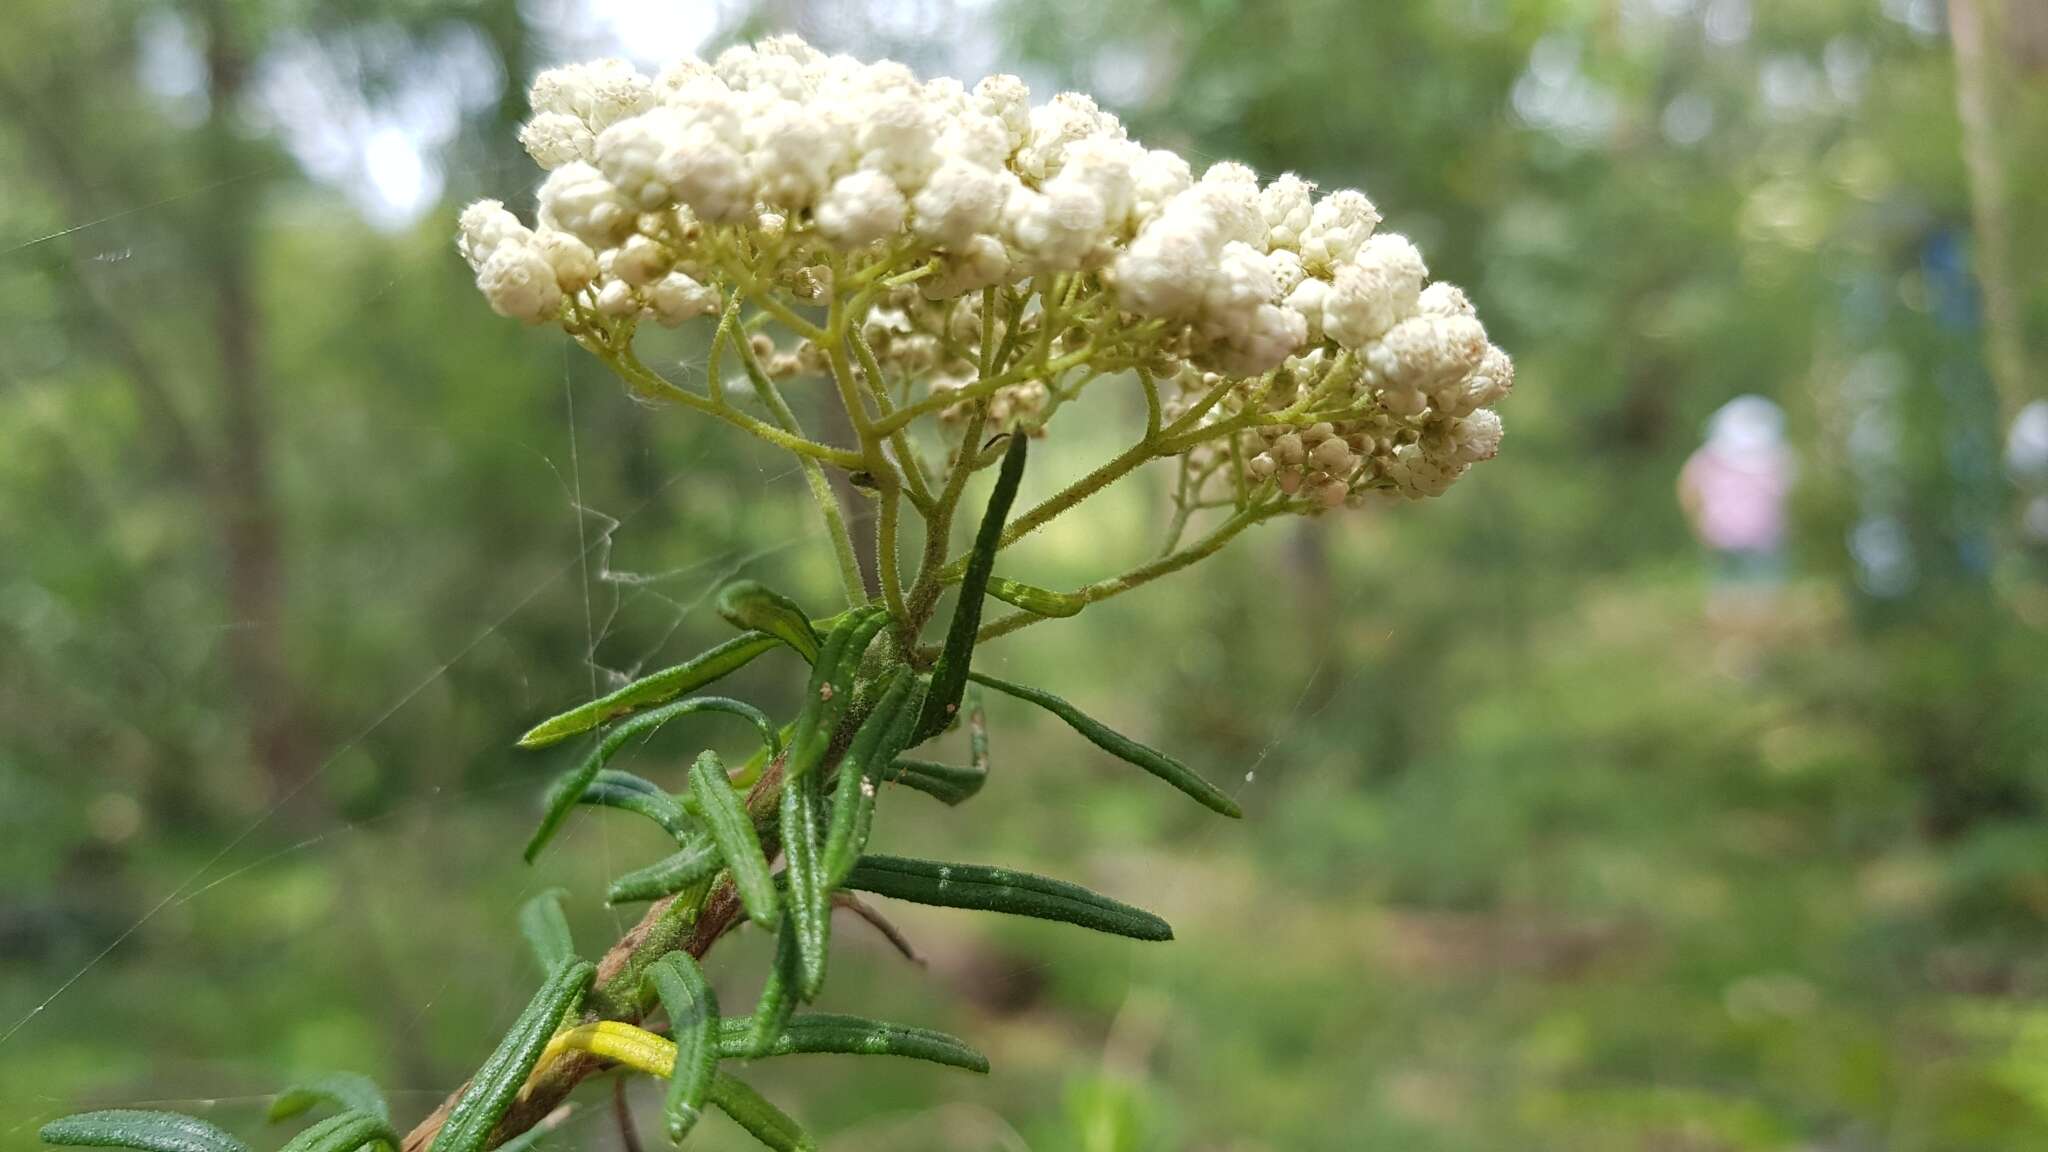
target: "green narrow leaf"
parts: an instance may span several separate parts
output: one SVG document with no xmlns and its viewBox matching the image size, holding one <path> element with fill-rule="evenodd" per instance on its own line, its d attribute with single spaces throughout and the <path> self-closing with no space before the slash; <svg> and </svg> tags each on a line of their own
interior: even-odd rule
<svg viewBox="0 0 2048 1152">
<path fill-rule="evenodd" d="M 789 890 L 788 918 L 793 922 L 798 955 L 798 995 L 807 1002 L 813 1000 L 822 988 L 827 968 L 830 927 L 830 890 L 826 880 L 821 839 L 823 834 L 821 781 L 819 772 L 785 780 L 779 799 L 785 872 Z"/>
<path fill-rule="evenodd" d="M 484 1152 L 493 1129 L 511 1105 L 547 1043 L 590 986 L 595 973 L 594 965 L 581 961 L 569 961 L 558 968 L 537 993 L 458 1098 L 432 1144 L 429 1152 Z"/>
<path fill-rule="evenodd" d="M 650 966 L 645 976 L 670 1019 L 671 1035 L 677 1050 L 666 1099 L 664 1117 L 669 1137 L 679 1145 L 694 1127 L 706 1103 L 721 1054 L 719 1039 L 722 1033 L 715 994 L 695 960 L 683 952 L 671 952 Z M 749 1026 L 749 1021 L 732 1021 L 742 1030 Z"/>
<path fill-rule="evenodd" d="M 888 1023 L 856 1016 L 822 1013 L 794 1015 L 766 1051 L 752 1049 L 751 1020 L 720 1020 L 717 1041 L 721 1055 L 730 1058 L 753 1058 L 799 1054 L 885 1055 L 926 1061 L 986 1074 L 990 1069 L 987 1058 L 960 1039 L 939 1031 Z"/>
<path fill-rule="evenodd" d="M 716 603 L 718 614 L 737 627 L 767 633 L 799 652 L 808 662 L 815 662 L 819 652 L 819 639 L 810 618 L 794 600 L 751 579 L 731 581 L 720 589 Z"/>
<path fill-rule="evenodd" d="M 631 773 L 607 768 L 598 773 L 578 800 L 579 804 L 608 807 L 640 815 L 655 822 L 680 844 L 695 832 L 694 824 L 681 801 L 650 781 Z"/>
<path fill-rule="evenodd" d="M 249 1152 L 245 1144 L 228 1133 L 196 1117 L 171 1112 L 117 1109 L 89 1112 L 61 1118 L 45 1125 L 40 1131 L 40 1140 L 49 1145 L 133 1149 L 139 1152 Z"/>
<path fill-rule="evenodd" d="M 531 749 L 546 747 L 644 707 L 656 705 L 714 682 L 782 643 L 777 637 L 758 631 L 737 637 L 681 664 L 639 679 L 605 696 L 551 718 L 533 727 L 518 740 L 518 747 Z"/>
<path fill-rule="evenodd" d="M 1044 617 L 1063 618 L 1075 616 L 1085 608 L 1088 601 L 1081 596 L 1058 592 L 1001 577 L 990 577 L 987 594 L 1014 606 Z"/>
<path fill-rule="evenodd" d="M 742 797 L 733 789 L 716 754 L 708 750 L 698 755 L 690 770 L 691 793 L 697 798 L 707 830 L 731 874 L 743 905 L 751 919 L 765 927 L 775 923 L 780 910 L 773 877 Z"/>
<path fill-rule="evenodd" d="M 975 681 L 1011 696 L 1034 704 L 1058 717 L 1098 747 L 1150 773 L 1183 792 L 1217 813 L 1233 818 L 1242 817 L 1242 809 L 1232 798 L 1171 756 L 1129 738 L 1086 715 L 1062 698 L 1047 692 L 980 673 L 971 673 Z"/>
<path fill-rule="evenodd" d="M 763 1097 L 750 1086 L 721 1071 L 715 1077 L 709 1095 L 711 1101 L 760 1142 L 776 1152 L 814 1152 L 816 1145 L 797 1122 Z"/>
<path fill-rule="evenodd" d="M 1002 531 L 1022 477 L 1029 437 L 1013 435 L 1006 451 L 968 562 L 946 639 L 935 667 L 916 736 L 919 741 L 938 734 L 950 723 L 961 701 L 980 624 L 981 613 Z"/>
<path fill-rule="evenodd" d="M 310 1081 L 289 1086 L 277 1095 L 268 1111 L 268 1120 L 275 1122 L 291 1118 L 319 1105 L 331 1104 L 344 1111 L 358 1111 L 389 1119 L 389 1107 L 380 1090 L 370 1078 L 356 1073 L 339 1072 L 329 1074 Z"/>
<path fill-rule="evenodd" d="M 801 978 L 799 949 L 794 924 L 786 917 L 779 927 L 773 962 L 749 1023 L 750 1043 L 753 1051 L 764 1052 L 785 1028 L 794 1011 L 796 990 Z"/>
<path fill-rule="evenodd" d="M 652 865 L 618 876 L 607 889 L 607 904 L 617 904 L 659 899 L 711 878 L 724 862 L 717 845 L 708 839 L 688 846 Z"/>
<path fill-rule="evenodd" d="M 575 957 L 573 937 L 561 904 L 566 891 L 557 887 L 541 892 L 521 906 L 518 918 L 520 930 L 544 974 L 550 974 Z"/>
<path fill-rule="evenodd" d="M 878 855 L 863 856 L 846 881 L 846 887 L 915 903 L 1004 913 L 1059 921 L 1103 932 L 1148 941 L 1171 940 L 1172 928 L 1158 916 L 1070 883 L 1010 869 Z"/>
<path fill-rule="evenodd" d="M 810 773 L 820 763 L 851 700 L 859 663 L 872 639 L 890 619 L 882 609 L 870 607 L 848 613 L 828 635 L 806 689 L 806 698 L 790 742 L 792 751 L 785 765 L 785 779 L 796 780 Z"/>
<path fill-rule="evenodd" d="M 773 723 L 760 710 L 744 702 L 724 697 L 706 696 L 677 701 L 629 718 L 608 731 L 597 746 L 576 768 L 558 778 L 549 791 L 544 818 L 525 849 L 524 858 L 530 864 L 555 833 L 571 809 L 579 803 L 608 761 L 624 746 L 636 738 L 650 734 L 678 716 L 701 711 L 719 712 L 743 718 L 755 727 L 763 744 L 773 752 L 779 751 L 781 738 Z"/>
<path fill-rule="evenodd" d="M 825 888 L 837 887 L 864 849 L 872 817 L 876 789 L 871 776 L 880 776 L 880 766 L 890 763 L 910 734 L 903 715 L 907 703 L 912 701 L 919 682 L 909 667 L 898 667 L 889 674 L 877 703 L 861 725 L 841 759 L 824 852 Z"/>
<path fill-rule="evenodd" d="M 906 757 L 899 757 L 882 770 L 882 779 L 902 784 L 931 796 L 948 805 L 958 805 L 976 794 L 985 782 L 986 772 L 970 767 L 962 767 Z"/>
<path fill-rule="evenodd" d="M 979 684 L 970 683 L 965 694 L 965 701 L 968 708 L 968 729 L 970 749 L 970 764 L 973 770 L 985 778 L 990 766 L 990 755 L 985 710 L 984 692 Z"/>
<path fill-rule="evenodd" d="M 305 1129 L 283 1146 L 280 1152 L 354 1152 L 367 1144 L 378 1143 L 396 1149 L 401 1140 L 387 1119 L 365 1112 L 349 1111 L 323 1120 Z"/>
</svg>

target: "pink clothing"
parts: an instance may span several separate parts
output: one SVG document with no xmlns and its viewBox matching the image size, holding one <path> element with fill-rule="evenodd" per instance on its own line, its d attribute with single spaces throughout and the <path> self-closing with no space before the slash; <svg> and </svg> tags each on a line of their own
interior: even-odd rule
<svg viewBox="0 0 2048 1152">
<path fill-rule="evenodd" d="M 1785 533 L 1785 503 L 1792 481 L 1793 466 L 1782 450 L 1730 451 L 1711 442 L 1694 453 L 1681 472 L 1680 482 L 1693 511 L 1696 530 L 1705 544 L 1719 550 L 1737 552 L 1774 552 L 1781 546 Z"/>
</svg>

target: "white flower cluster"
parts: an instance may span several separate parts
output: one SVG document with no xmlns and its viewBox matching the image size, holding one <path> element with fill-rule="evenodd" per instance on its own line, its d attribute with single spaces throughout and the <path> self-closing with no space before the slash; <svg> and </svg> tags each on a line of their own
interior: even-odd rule
<svg viewBox="0 0 2048 1152">
<path fill-rule="evenodd" d="M 1341 375 L 1346 419 L 1256 431 L 1250 465 L 1291 493 L 1305 489 L 1330 503 L 1371 490 L 1432 495 L 1498 444 L 1499 422 L 1486 407 L 1507 391 L 1513 372 L 1455 287 L 1430 284 L 1421 254 L 1402 236 L 1377 232 L 1381 214 L 1359 191 L 1325 193 L 1290 173 L 1263 185 L 1248 167 L 1220 162 L 1197 176 L 1181 156 L 1131 141 L 1119 121 L 1082 94 L 1063 93 L 1036 107 L 1020 79 L 993 75 L 970 88 L 950 79 L 921 81 L 902 65 L 824 54 L 789 36 L 701 59 L 686 58 L 650 77 L 615 59 L 550 70 L 536 80 L 522 143 L 549 174 L 539 192 L 539 228 L 530 230 L 491 200 L 463 213 L 460 246 L 494 310 L 530 323 L 653 320 L 670 325 L 719 309 L 722 292 L 775 290 L 800 303 L 819 303 L 864 268 L 917 269 L 915 288 L 885 295 L 860 327 L 884 367 L 922 380 L 928 396 L 967 385 L 980 354 L 979 290 L 998 287 L 1012 301 L 1051 282 L 1063 285 L 1062 329 L 1047 347 L 1096 350 L 1111 369 L 1136 366 L 1253 382 L 1275 376 Z M 1007 418 L 1029 422 L 1059 383 L 1044 379 L 1001 394 Z M 800 345 L 778 368 L 823 367 L 818 350 Z M 1043 304 L 1003 317 L 1024 328 L 1038 322 Z"/>
</svg>

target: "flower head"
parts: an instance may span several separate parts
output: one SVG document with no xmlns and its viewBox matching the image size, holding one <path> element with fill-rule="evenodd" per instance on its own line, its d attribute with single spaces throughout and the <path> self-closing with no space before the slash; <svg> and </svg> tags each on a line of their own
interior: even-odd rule
<svg viewBox="0 0 2048 1152">
<path fill-rule="evenodd" d="M 494 309 L 531 323 L 558 321 L 594 347 L 615 347 L 642 318 L 669 325 L 751 303 L 786 321 L 808 307 L 859 309 L 844 338 L 867 341 L 852 371 L 880 371 L 912 412 L 960 415 L 990 402 L 1003 409 L 995 423 L 1037 432 L 1088 381 L 1137 371 L 1182 381 L 1190 412 L 1209 391 L 1221 393 L 1176 441 L 1240 487 L 1266 485 L 1308 512 L 1382 493 L 1431 496 L 1498 447 L 1501 425 L 1491 410 L 1513 383 L 1512 363 L 1489 340 L 1466 293 L 1430 279 L 1422 254 L 1404 236 L 1380 231 L 1381 211 L 1360 191 L 1321 192 L 1293 173 L 1265 181 L 1240 163 L 1213 164 L 1197 178 L 1185 158 L 1132 141 L 1119 120 L 1082 93 L 1062 93 L 1038 105 L 1017 77 L 921 81 L 900 64 L 825 55 L 794 37 L 777 37 L 705 60 L 685 57 L 650 77 L 615 59 L 548 70 L 535 80 L 522 142 L 545 170 L 537 229 L 529 229 L 493 200 L 464 211 L 458 244 Z M 832 371 L 826 346 L 841 337 L 798 318 L 795 351 L 773 357 L 780 373 Z"/>
</svg>

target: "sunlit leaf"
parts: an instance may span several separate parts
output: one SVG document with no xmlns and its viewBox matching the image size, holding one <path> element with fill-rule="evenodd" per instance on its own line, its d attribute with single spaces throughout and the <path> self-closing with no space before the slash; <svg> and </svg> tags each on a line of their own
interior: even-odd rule
<svg viewBox="0 0 2048 1152">
<path fill-rule="evenodd" d="M 641 708 L 653 706 L 713 683 L 782 643 L 779 639 L 762 631 L 736 637 L 684 663 L 639 679 L 601 698 L 551 718 L 532 728 L 519 739 L 519 748 L 540 748 L 589 730 Z"/>
<path fill-rule="evenodd" d="M 799 652 L 807 661 L 814 662 L 819 654 L 819 638 L 809 617 L 796 602 L 756 581 L 744 579 L 728 583 L 720 589 L 717 598 L 717 610 L 721 616 L 739 628 L 767 633 Z"/>
</svg>

